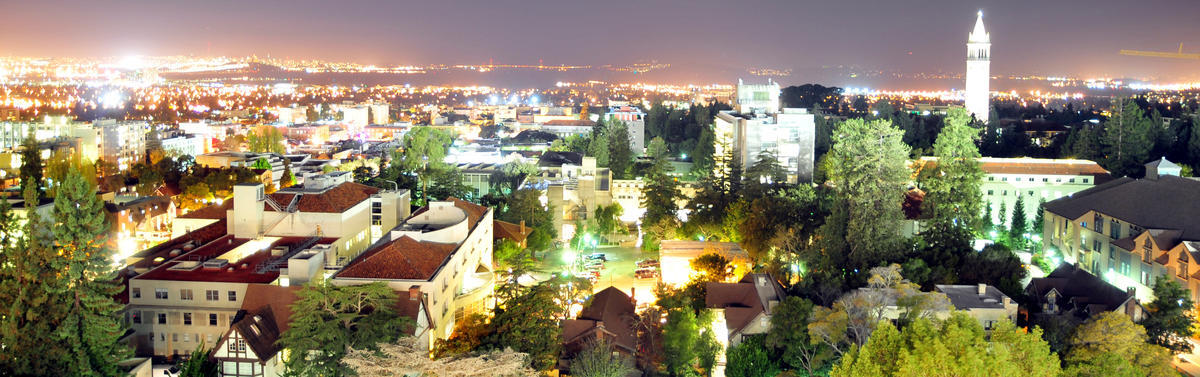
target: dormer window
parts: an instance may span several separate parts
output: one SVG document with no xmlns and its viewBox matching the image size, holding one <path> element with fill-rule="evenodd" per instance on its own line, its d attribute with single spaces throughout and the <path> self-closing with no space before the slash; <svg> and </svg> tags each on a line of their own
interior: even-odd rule
<svg viewBox="0 0 1200 377">
<path fill-rule="evenodd" d="M 1148 237 L 1143 243 L 1143 262 L 1147 264 L 1151 263 L 1153 252 L 1151 242 Z"/>
<path fill-rule="evenodd" d="M 1180 251 L 1178 262 L 1179 262 L 1179 277 L 1186 280 L 1188 277 L 1188 268 L 1189 258 L 1186 250 Z"/>
</svg>

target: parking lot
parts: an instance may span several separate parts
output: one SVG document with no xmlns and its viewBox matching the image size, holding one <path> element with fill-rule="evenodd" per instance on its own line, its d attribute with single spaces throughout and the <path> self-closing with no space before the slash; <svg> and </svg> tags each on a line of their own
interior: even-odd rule
<svg viewBox="0 0 1200 377">
<path fill-rule="evenodd" d="M 648 257 L 636 247 L 608 246 L 600 246 L 593 252 L 605 254 L 604 268 L 599 270 L 600 274 L 593 287 L 596 292 L 612 286 L 634 296 L 639 305 L 654 300 L 653 290 L 658 280 L 657 278 L 635 278 L 636 262 Z M 569 258 L 565 258 L 563 249 L 548 253 L 543 260 L 543 267 L 541 271 L 545 273 L 561 273 L 567 270 Z M 590 250 L 579 252 L 580 260 L 586 260 L 586 255 L 594 253 Z"/>
</svg>

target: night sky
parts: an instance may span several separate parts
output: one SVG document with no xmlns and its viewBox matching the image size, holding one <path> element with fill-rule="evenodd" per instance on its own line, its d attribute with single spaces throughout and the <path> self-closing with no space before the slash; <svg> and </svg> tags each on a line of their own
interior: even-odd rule
<svg viewBox="0 0 1200 377">
<path fill-rule="evenodd" d="M 0 27 L 0 54 L 13 56 L 236 55 L 312 58 L 375 64 L 476 63 L 536 63 L 540 57 L 548 64 L 617 64 L 656 60 L 684 69 L 767 67 L 801 70 L 830 65 L 847 65 L 912 72 L 962 72 L 966 37 L 980 8 L 993 41 L 992 73 L 1155 78 L 1166 81 L 1200 78 L 1200 61 L 1118 56 L 1119 48 L 1174 51 L 1182 41 L 1186 52 L 1200 52 L 1200 1 L 1190 0 L 985 0 L 670 1 L 642 0 L 573 1 L 511 0 L 471 1 L 322 1 L 300 0 L 240 1 L 223 0 L 33 1 L 0 0 L 4 15 Z"/>
</svg>

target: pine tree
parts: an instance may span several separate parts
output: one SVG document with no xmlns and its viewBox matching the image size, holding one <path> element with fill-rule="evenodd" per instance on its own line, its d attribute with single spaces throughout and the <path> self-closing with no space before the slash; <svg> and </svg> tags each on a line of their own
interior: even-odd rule
<svg viewBox="0 0 1200 377">
<path fill-rule="evenodd" d="M 597 167 L 609 167 L 609 139 L 607 136 L 607 127 L 601 123 L 594 127 L 587 153 L 588 156 L 595 157 L 596 161 Z"/>
<path fill-rule="evenodd" d="M 31 216 L 23 227 L 18 227 L 15 221 L 5 224 L 6 229 L 20 228 L 21 232 L 15 235 L 10 235 L 0 255 L 0 302 L 6 303 L 0 318 L 0 352 L 0 369 L 16 375 L 64 375 L 63 362 L 68 358 L 67 351 L 52 337 L 59 324 L 64 302 L 59 295 L 51 295 L 51 285 L 62 279 L 51 265 L 59 259 L 49 241 L 49 224 L 40 216 Z M 36 186 L 29 185 L 24 188 L 25 200 L 36 201 Z"/>
<path fill-rule="evenodd" d="M 1044 227 L 1044 212 L 1043 208 L 1046 202 L 1044 198 L 1040 198 L 1035 214 L 1034 219 L 1030 231 L 1035 234 L 1042 234 Z"/>
<path fill-rule="evenodd" d="M 1018 197 L 1013 209 L 1010 224 L 1009 234 L 1015 245 L 1022 246 L 1024 245 L 1024 235 L 1028 232 L 1027 223 L 1027 219 L 1024 206 L 1024 194 L 1018 192 Z"/>
<path fill-rule="evenodd" d="M 666 146 L 661 138 L 655 138 L 648 149 L 654 158 L 652 166 L 643 178 L 645 183 L 643 194 L 642 204 L 646 209 L 643 219 L 643 224 L 654 224 L 665 219 L 674 219 L 678 210 L 676 199 L 681 195 L 675 178 L 669 175 L 672 169 L 665 150 Z"/>
<path fill-rule="evenodd" d="M 973 230 L 979 229 L 979 225 L 975 220 L 980 211 L 982 194 L 980 188 L 984 174 L 979 163 L 980 154 L 976 143 L 979 139 L 979 130 L 971 126 L 971 117 L 963 108 L 951 109 L 945 120 L 945 124 L 933 145 L 934 155 L 938 158 L 937 170 L 928 183 L 927 202 L 933 204 L 935 221 L 943 222 Z"/>
<path fill-rule="evenodd" d="M 113 267 L 113 252 L 104 245 L 108 230 L 103 203 L 96 195 L 96 188 L 86 180 L 80 170 L 73 167 L 71 174 L 64 178 L 54 204 L 53 241 L 59 257 L 52 266 L 61 274 L 58 281 L 51 285 L 51 293 L 62 297 L 67 304 L 61 315 L 62 319 L 53 336 L 70 354 L 63 366 L 70 375 L 118 375 L 118 363 L 130 353 L 128 348 L 117 340 L 124 330 L 118 314 L 122 306 L 112 299 L 122 289 L 116 282 Z"/>
<path fill-rule="evenodd" d="M 410 326 L 407 318 L 401 317 L 395 312 L 396 293 L 382 282 L 355 286 L 338 286 L 325 282 L 316 282 L 297 292 L 298 299 L 292 306 L 291 327 L 280 336 L 279 344 L 291 350 L 290 356 L 283 362 L 292 376 L 344 376 L 352 374 L 352 370 L 341 361 L 351 348 L 374 350 L 378 344 L 394 342 L 403 330 Z"/>
<path fill-rule="evenodd" d="M 31 186 L 36 188 L 36 199 L 45 198 L 45 192 L 42 185 L 44 165 L 43 160 L 41 156 L 39 144 L 33 136 L 33 130 L 31 129 L 28 136 L 22 143 L 20 175 L 20 184 L 23 193 L 26 187 Z M 36 200 L 30 203 L 37 203 Z"/>
<path fill-rule="evenodd" d="M 1115 99 L 1113 107 L 1114 116 L 1104 123 L 1104 130 L 1101 141 L 1104 148 L 1106 168 L 1118 177 L 1125 176 L 1139 177 L 1144 174 L 1143 165 L 1149 157 L 1154 140 L 1149 139 L 1153 134 L 1151 120 L 1146 117 L 1142 109 L 1131 99 Z"/>
</svg>

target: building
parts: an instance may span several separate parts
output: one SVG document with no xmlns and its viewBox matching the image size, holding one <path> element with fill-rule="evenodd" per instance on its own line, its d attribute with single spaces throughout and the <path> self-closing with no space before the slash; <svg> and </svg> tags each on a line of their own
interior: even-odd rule
<svg viewBox="0 0 1200 377">
<path fill-rule="evenodd" d="M 575 221 L 584 221 L 593 217 L 598 206 L 607 206 L 612 203 L 611 184 L 611 171 L 607 168 L 598 168 L 594 157 L 584 157 L 580 154 L 569 152 L 547 152 L 538 160 L 542 171 L 540 176 L 527 178 L 529 185 L 544 191 L 547 205 L 552 208 L 553 222 L 562 239 L 569 239 L 575 234 Z"/>
<path fill-rule="evenodd" d="M 812 180 L 815 151 L 815 116 L 804 109 L 787 108 L 781 113 L 738 113 L 730 111 L 722 111 L 714 118 L 714 127 L 718 141 L 715 155 L 722 155 L 727 152 L 727 148 L 732 148 L 734 159 L 746 167 L 751 166 L 762 152 L 773 153 L 780 163 L 787 170 L 789 182 L 808 182 Z M 716 169 L 729 170 L 727 164 L 721 164 Z"/>
<path fill-rule="evenodd" d="M 385 238 L 351 261 L 331 278 L 332 284 L 353 285 L 383 282 L 398 292 L 419 291 L 428 314 L 430 336 L 421 344 L 431 350 L 436 339 L 446 339 L 451 335 L 456 322 L 471 314 L 484 312 L 488 307 L 495 280 L 492 262 L 493 241 L 493 210 L 454 198 L 448 201 L 431 202 L 428 206 L 417 211 L 403 223 L 391 230 Z"/>
<path fill-rule="evenodd" d="M 1062 260 L 1077 265 L 1082 269 L 1120 288 L 1133 288 L 1141 301 L 1149 300 L 1153 294 L 1151 288 L 1157 279 L 1173 279 L 1192 293 L 1193 299 L 1200 298 L 1200 229 L 1200 181 L 1160 173 L 1157 169 L 1168 163 L 1158 161 L 1147 164 L 1145 179 L 1135 179 L 1124 177 L 1044 204 L 1043 246 L 1053 255 L 1061 255 Z M 1166 172 L 1175 173 L 1169 166 Z"/>
<path fill-rule="evenodd" d="M 284 370 L 282 349 L 277 343 L 283 333 L 290 327 L 291 305 L 297 299 L 296 292 L 300 287 L 289 287 L 253 284 L 248 286 L 242 304 L 225 333 L 212 348 L 212 356 L 216 361 L 222 376 L 281 376 Z"/>
<path fill-rule="evenodd" d="M 1001 205 L 1011 214 L 1019 196 L 1024 196 L 1024 210 L 1030 221 L 1040 209 L 1038 202 L 1055 200 L 1087 189 L 1112 179 L 1108 172 L 1093 161 L 1068 159 L 1006 158 L 994 158 L 986 157 L 979 159 L 981 168 L 986 174 L 981 186 L 984 202 L 992 207 L 993 222 L 1000 223 L 999 214 Z M 932 161 L 930 157 L 923 161 Z"/>
<path fill-rule="evenodd" d="M 597 123 L 591 120 L 569 119 L 556 119 L 541 123 L 540 130 L 544 132 L 550 133 L 564 139 L 571 136 L 586 136 L 591 135 Z"/>
<path fill-rule="evenodd" d="M 580 352 L 590 346 L 593 342 L 601 340 L 608 342 L 615 352 L 637 360 L 640 355 L 636 329 L 637 317 L 634 299 L 616 287 L 609 287 L 592 295 L 576 318 L 562 321 L 562 333 L 563 351 L 559 359 L 559 370 L 565 374 L 569 374 L 570 361 Z"/>
<path fill-rule="evenodd" d="M 1033 316 L 1060 316 L 1077 322 L 1082 321 L 1104 312 L 1117 311 L 1127 315 L 1136 322 L 1144 318 L 1145 312 L 1138 299 L 1132 290 L 1119 288 L 1072 264 L 1063 263 L 1047 276 L 1040 278 L 1033 278 L 1025 290 L 1026 296 L 1030 299 L 1032 307 L 1026 308 Z"/>
<path fill-rule="evenodd" d="M 202 155 L 206 151 L 204 139 L 193 135 L 181 135 L 173 137 L 167 138 L 161 140 L 161 149 L 171 155 L 184 156 L 182 155 L 195 156 Z"/>
<path fill-rule="evenodd" d="M 726 359 L 724 350 L 739 344 L 745 336 L 767 333 L 771 327 L 770 319 L 773 311 L 786 296 L 780 283 L 768 274 L 746 274 L 738 283 L 705 283 L 705 307 L 712 311 L 713 321 L 711 325 L 720 346 L 712 376 L 723 377 Z"/>
<path fill-rule="evenodd" d="M 175 204 L 169 198 L 161 196 L 146 196 L 120 202 L 108 201 L 104 204 L 106 218 L 110 228 L 110 234 L 107 240 L 107 245 L 113 250 L 117 250 L 118 259 L 171 239 L 172 227 L 176 212 Z M 124 261 L 118 260 L 118 264 Z"/>
<path fill-rule="evenodd" d="M 768 78 L 767 84 L 746 84 L 739 78 L 737 86 L 735 112 L 745 114 L 774 114 L 780 112 L 780 96 L 781 90 L 779 84 Z"/>
<path fill-rule="evenodd" d="M 696 241 L 684 240 L 665 240 L 660 242 L 660 251 L 659 255 L 662 274 L 660 279 L 664 284 L 680 286 L 688 283 L 691 279 L 692 268 L 690 264 L 692 260 L 702 255 L 712 253 L 718 254 L 729 260 L 735 267 L 735 271 L 750 271 L 751 258 L 737 243 L 729 242 Z"/>
<path fill-rule="evenodd" d="M 264 236 L 295 237 L 309 237 L 318 236 L 337 239 L 338 248 L 329 250 L 325 260 L 332 265 L 341 266 L 367 248 L 408 215 L 409 193 L 405 191 L 389 191 L 349 181 L 353 176 L 347 172 L 336 172 L 307 178 L 303 185 L 284 188 L 271 194 L 265 194 L 263 184 L 239 184 L 234 187 L 232 211 L 228 212 L 229 224 L 228 232 L 242 238 L 256 238 Z"/>
<path fill-rule="evenodd" d="M 980 10 L 973 30 L 969 33 L 967 45 L 967 60 L 965 90 L 965 106 L 968 112 L 973 114 L 977 120 L 985 123 L 989 122 L 990 108 L 990 35 L 985 29 L 982 18 L 984 13 Z"/>
<path fill-rule="evenodd" d="M 100 130 L 101 139 L 100 158 L 115 164 L 122 172 L 143 159 L 146 151 L 146 134 L 149 126 L 147 122 L 135 121 L 117 121 L 110 119 L 96 120 L 92 126 Z"/>
<path fill-rule="evenodd" d="M 985 330 L 989 330 L 999 323 L 1005 321 L 1012 323 L 1016 322 L 1018 311 L 1018 304 L 996 287 L 985 284 L 977 284 L 975 285 L 935 285 L 935 291 L 946 295 L 955 310 L 964 312 L 981 323 Z"/>
<path fill-rule="evenodd" d="M 330 126 L 325 124 L 305 124 L 303 125 L 294 125 L 280 128 L 287 140 L 315 146 L 323 145 L 331 140 Z"/>
<path fill-rule="evenodd" d="M 605 119 L 609 121 L 616 120 L 624 122 L 627 127 L 632 151 L 636 154 L 642 154 L 645 148 L 645 118 L 646 114 L 638 108 L 630 106 L 612 106 L 607 114 L 605 114 Z"/>
<path fill-rule="evenodd" d="M 128 291 L 122 296 L 127 301 L 126 314 L 129 325 L 134 332 L 133 340 L 135 352 L 143 356 L 167 356 L 188 354 L 202 344 L 214 345 L 237 320 L 251 286 L 299 284 L 317 278 L 322 272 L 324 250 L 337 247 L 334 239 L 317 237 L 280 237 L 242 238 L 226 233 L 225 220 L 213 224 L 130 257 L 128 267 L 122 271 L 126 274 Z M 317 268 L 280 270 L 291 266 L 293 258 L 303 262 L 312 261 Z"/>
</svg>

